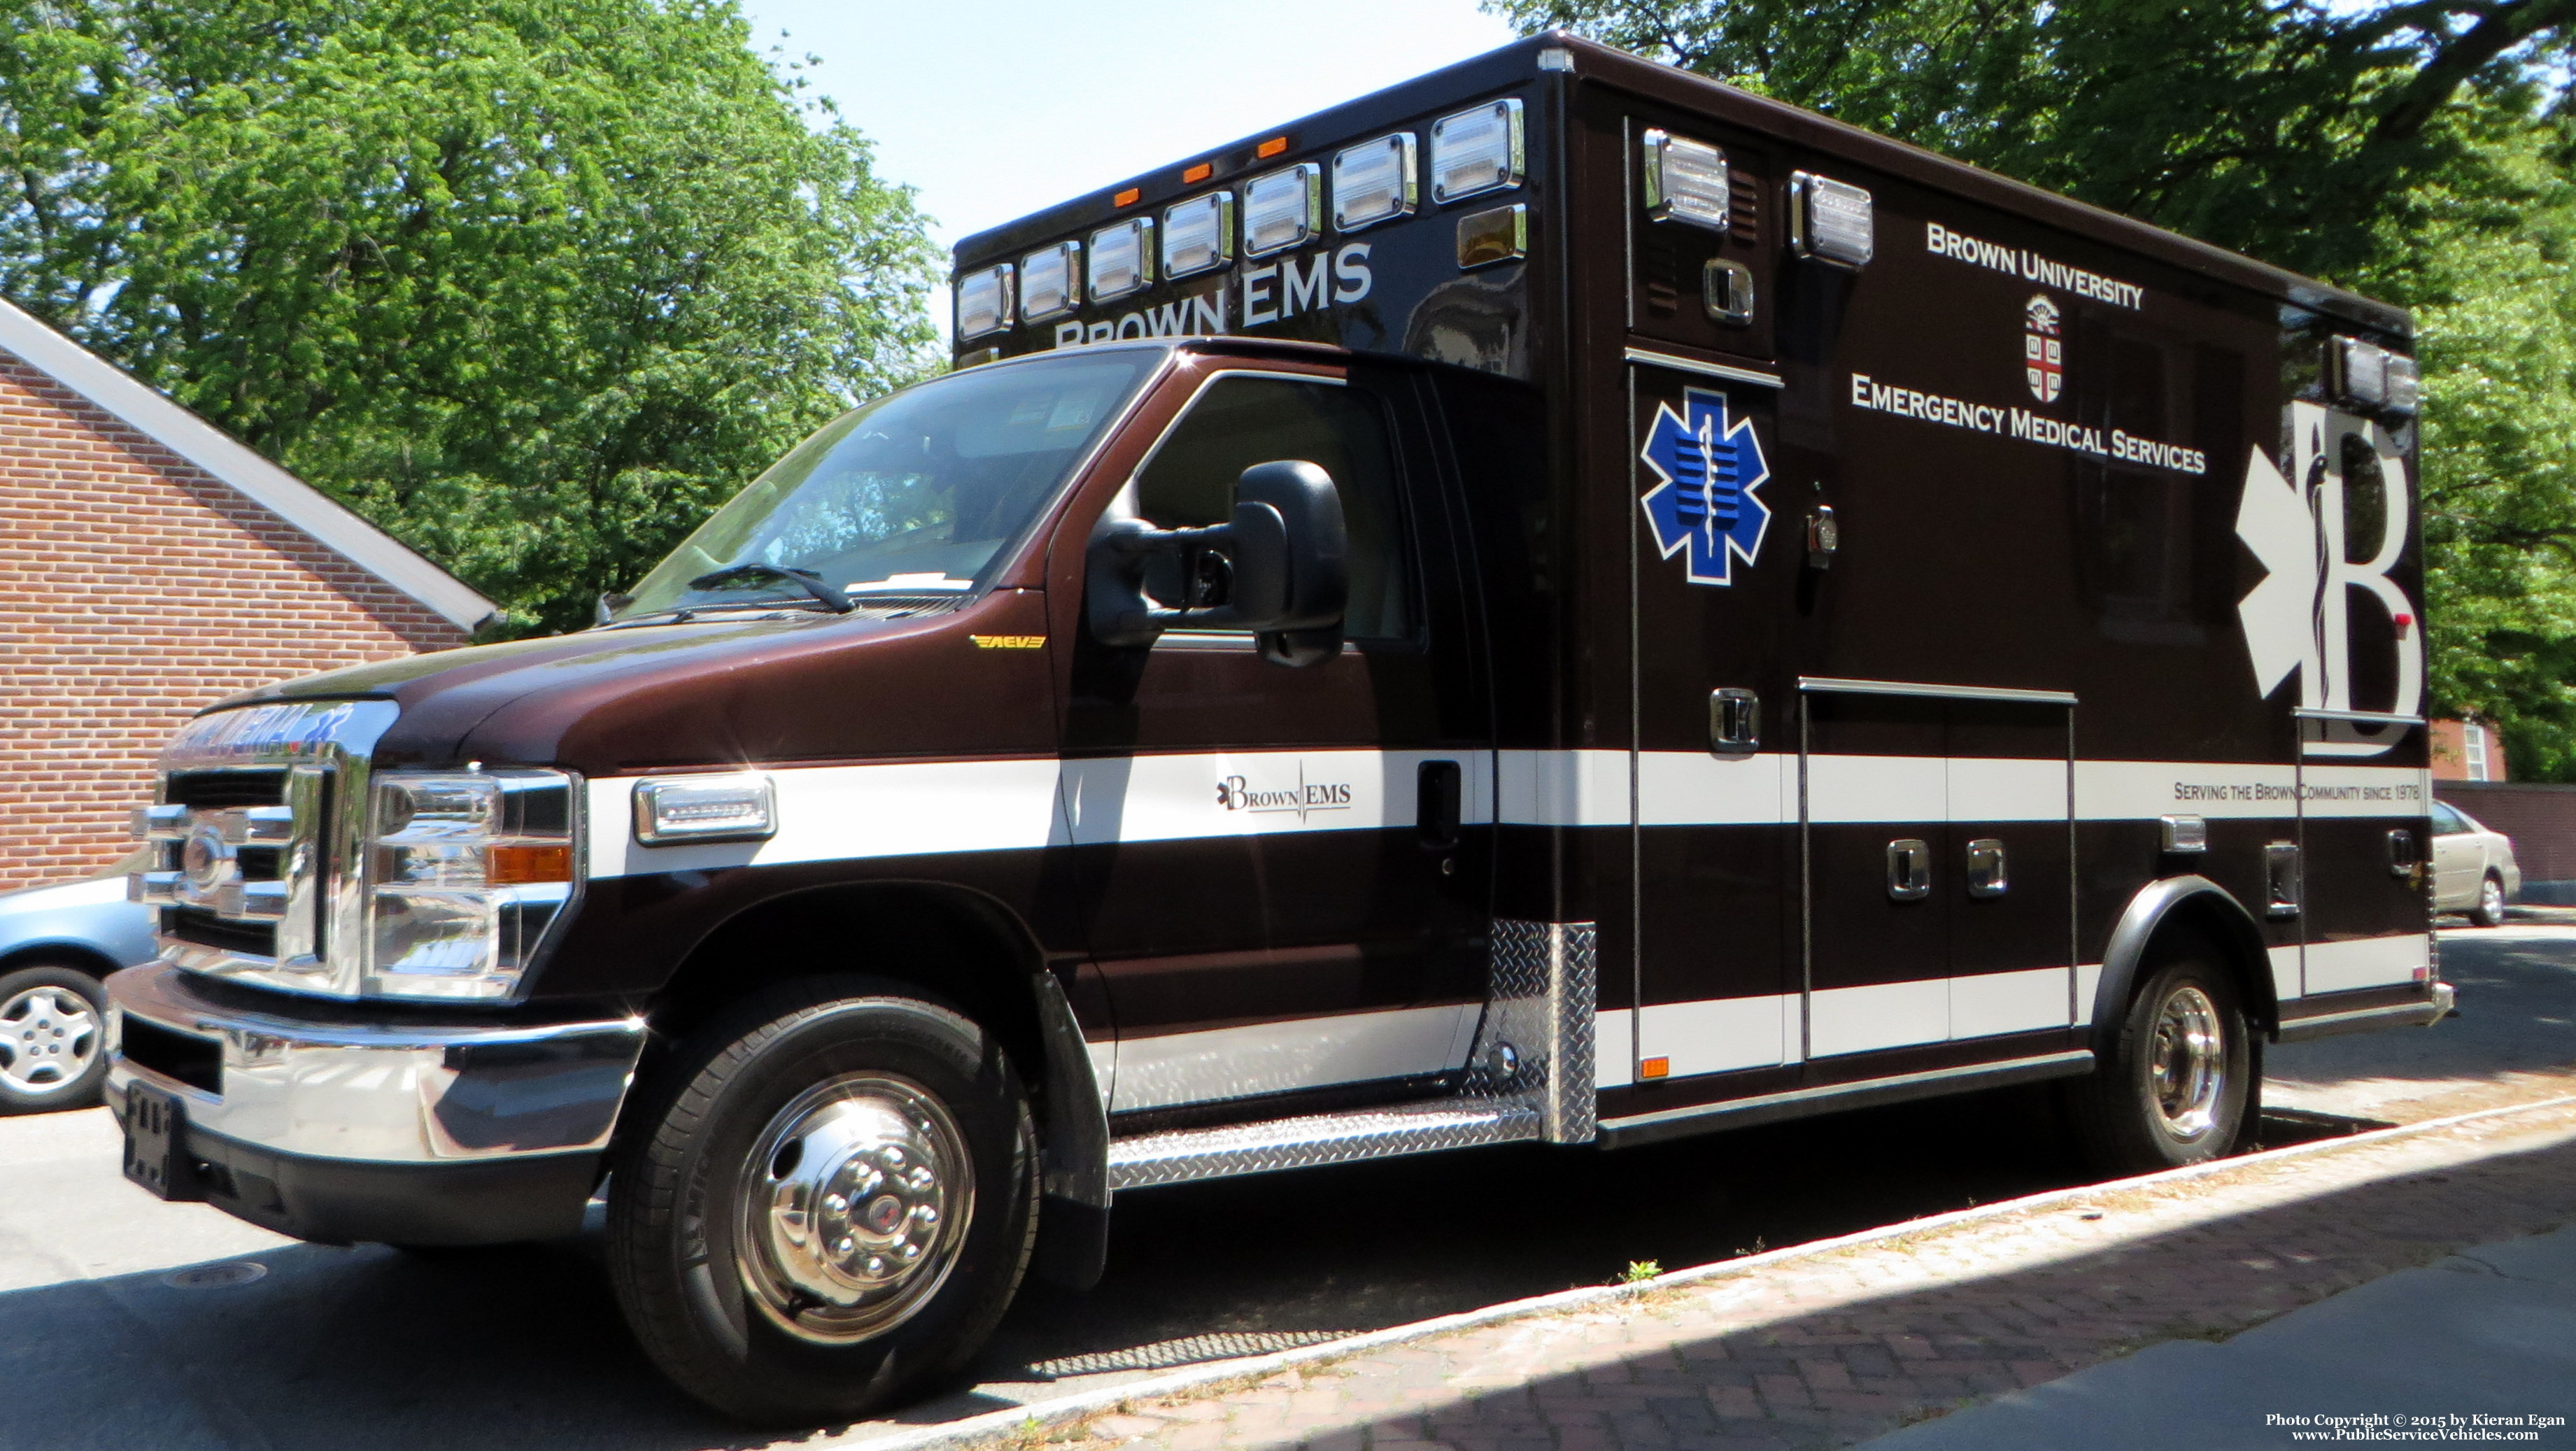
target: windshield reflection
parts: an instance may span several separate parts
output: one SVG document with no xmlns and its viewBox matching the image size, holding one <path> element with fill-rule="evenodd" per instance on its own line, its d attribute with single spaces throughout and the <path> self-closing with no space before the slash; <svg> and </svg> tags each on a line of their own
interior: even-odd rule
<svg viewBox="0 0 2576 1451">
<path fill-rule="evenodd" d="M 801 576 L 862 605 L 899 598 L 930 606 L 980 590 L 1162 357 L 1157 351 L 1133 350 L 972 368 L 906 389 L 846 413 L 805 441 L 712 516 L 640 583 L 616 619 L 747 606 L 768 609 L 818 607 L 818 593 L 785 576 Z"/>
</svg>

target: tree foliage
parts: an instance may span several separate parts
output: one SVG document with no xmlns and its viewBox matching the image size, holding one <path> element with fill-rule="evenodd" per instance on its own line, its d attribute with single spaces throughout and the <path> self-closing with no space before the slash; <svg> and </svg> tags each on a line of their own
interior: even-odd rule
<svg viewBox="0 0 2576 1451">
<path fill-rule="evenodd" d="M 754 54 L 731 0 L 0 0 L 0 291 L 316 483 L 504 604 L 516 629 L 584 622 L 590 594 L 627 583 L 789 443 L 856 397 L 904 380 L 927 365 L 926 295 L 937 265 L 908 191 L 877 179 L 861 136 L 801 103 L 797 79 Z"/>
<path fill-rule="evenodd" d="M 2576 137 L 2562 112 L 2572 0 L 1536 0 L 1486 0 L 1525 30 L 1563 27 L 2416 309 L 2426 379 L 2422 447 L 2432 692 L 2436 709 L 2475 714 L 2502 725 L 2519 774 L 2576 780 L 2576 170 Z"/>
</svg>

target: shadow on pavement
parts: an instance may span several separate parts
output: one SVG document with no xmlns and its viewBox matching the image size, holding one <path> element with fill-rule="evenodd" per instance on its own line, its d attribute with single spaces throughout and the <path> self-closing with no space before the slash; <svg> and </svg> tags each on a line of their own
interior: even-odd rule
<svg viewBox="0 0 2576 1451">
<path fill-rule="evenodd" d="M 2500 929 L 2444 933 L 2439 942 L 2441 975 L 2459 988 L 2459 1014 L 2434 1026 L 2346 1036 L 2272 1048 L 2266 1058 L 2267 1077 L 2296 1087 L 2321 1086 L 2361 1079 L 2424 1083 L 2490 1083 L 2508 1075 L 2563 1070 L 2576 1063 L 2576 955 L 2569 952 L 2572 934 L 2563 928 L 2507 926 Z"/>
</svg>

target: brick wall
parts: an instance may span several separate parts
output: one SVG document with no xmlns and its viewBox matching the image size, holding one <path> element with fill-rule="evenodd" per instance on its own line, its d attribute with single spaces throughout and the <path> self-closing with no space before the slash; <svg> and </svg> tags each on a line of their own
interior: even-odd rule
<svg viewBox="0 0 2576 1451">
<path fill-rule="evenodd" d="M 163 741 L 199 707 L 236 691 L 317 671 L 462 644 L 459 628 L 9 354 L 0 351 L 0 891 L 86 874 L 128 852 L 127 811 L 150 796 L 150 766 Z"/>
</svg>

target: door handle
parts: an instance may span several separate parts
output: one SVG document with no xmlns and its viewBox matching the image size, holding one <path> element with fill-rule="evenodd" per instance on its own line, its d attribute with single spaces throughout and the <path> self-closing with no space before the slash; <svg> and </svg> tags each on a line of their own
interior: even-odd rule
<svg viewBox="0 0 2576 1451">
<path fill-rule="evenodd" d="M 1927 841 L 1909 838 L 1890 841 L 1887 848 L 1887 890 L 1891 899 L 1901 901 L 1921 900 L 1929 896 L 1932 879 L 1932 859 Z"/>
<path fill-rule="evenodd" d="M 2004 844 L 1998 839 L 1985 838 L 1969 841 L 1966 852 L 1967 893 L 1972 897 L 1990 898 L 2003 895 L 2008 888 L 2007 864 Z"/>
<path fill-rule="evenodd" d="M 1744 758 L 1756 754 L 1759 748 L 1760 708 L 1758 693 L 1740 688 L 1720 688 L 1711 693 L 1709 704 L 1710 751 L 1713 755 L 1724 758 Z"/>
<path fill-rule="evenodd" d="M 1420 763 L 1417 778 L 1417 826 L 1422 844 L 1429 851 L 1453 850 L 1459 843 L 1461 823 L 1463 774 L 1460 763 L 1450 760 L 1431 760 Z"/>
</svg>

